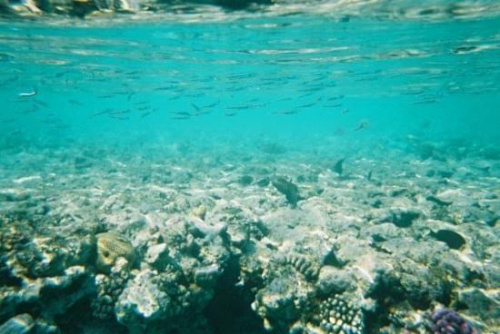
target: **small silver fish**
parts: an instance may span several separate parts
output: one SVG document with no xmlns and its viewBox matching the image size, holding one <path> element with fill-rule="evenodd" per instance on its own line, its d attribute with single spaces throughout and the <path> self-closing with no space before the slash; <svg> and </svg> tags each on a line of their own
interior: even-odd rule
<svg viewBox="0 0 500 334">
<path fill-rule="evenodd" d="M 37 95 L 36 89 L 35 91 L 34 89 L 30 92 L 22 92 L 18 94 L 18 96 L 23 98 L 26 97 L 32 97 Z"/>
</svg>

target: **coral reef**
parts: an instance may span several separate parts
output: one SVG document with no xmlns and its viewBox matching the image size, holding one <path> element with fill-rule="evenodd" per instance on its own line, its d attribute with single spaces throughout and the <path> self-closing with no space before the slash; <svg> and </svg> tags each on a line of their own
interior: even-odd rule
<svg viewBox="0 0 500 334">
<path fill-rule="evenodd" d="M 91 331 L 149 333 L 215 333 L 246 332 L 250 333 L 367 334 L 425 333 L 432 328 L 434 332 L 498 333 L 498 286 L 500 254 L 493 213 L 499 207 L 496 187 L 491 178 L 460 177 L 461 167 L 452 176 L 467 185 L 443 191 L 434 176 L 407 180 L 409 172 L 421 175 L 430 167 L 438 171 L 443 168 L 439 160 L 428 158 L 425 164 L 402 164 L 406 177 L 393 177 L 394 166 L 381 164 L 380 171 L 369 181 L 363 176 L 372 164 L 351 156 L 348 176 L 336 177 L 327 164 L 321 169 L 320 162 L 307 160 L 304 164 L 275 163 L 279 172 L 290 176 L 296 184 L 284 178 L 271 178 L 273 170 L 258 160 L 242 158 L 241 163 L 227 163 L 223 158 L 202 160 L 180 156 L 171 167 L 162 160 L 152 169 L 149 158 L 130 157 L 126 169 L 116 162 L 110 166 L 94 163 L 93 153 L 83 154 L 78 169 L 103 180 L 99 191 L 87 189 L 86 179 L 72 173 L 63 174 L 54 189 L 39 190 L 39 179 L 24 175 L 20 169 L 8 168 L 11 178 L 24 180 L 17 188 L 0 183 L 0 281 L 0 331 L 85 333 Z M 74 156 L 62 150 L 56 162 L 76 168 Z M 456 308 L 461 314 L 445 309 L 428 316 L 437 307 Z M 302 192 L 315 195 L 303 198 L 298 194 Z M 217 168 L 205 168 L 203 164 L 221 166 Z M 82 185 L 77 191 L 70 184 Z"/>
<path fill-rule="evenodd" d="M 130 276 L 129 265 L 125 258 L 119 258 L 116 262 L 108 274 L 96 274 L 95 279 L 95 284 L 97 288 L 97 297 L 92 302 L 92 314 L 99 319 L 106 319 L 114 317 L 114 308 L 119 296 L 123 291 Z"/>
<path fill-rule="evenodd" d="M 24 334 L 28 333 L 32 330 L 35 325 L 34 319 L 28 314 L 20 314 L 5 322 L 0 328 L 0 333 L 9 334 Z"/>
<path fill-rule="evenodd" d="M 320 305 L 320 311 L 321 319 L 320 326 L 326 333 L 343 334 L 360 334 L 364 333 L 364 325 L 363 314 L 361 309 L 349 304 L 337 295 L 335 295 L 322 302 Z"/>
<path fill-rule="evenodd" d="M 289 264 L 295 268 L 299 272 L 304 275 L 305 278 L 310 281 L 315 281 L 319 274 L 319 266 L 315 264 L 304 256 L 297 254 L 287 254 L 282 262 L 285 264 Z"/>
<path fill-rule="evenodd" d="M 472 334 L 476 333 L 469 323 L 455 311 L 448 309 L 439 309 L 434 312 L 431 316 L 432 326 L 431 330 L 433 334 L 437 334 L 441 333 L 446 334 Z"/>
<path fill-rule="evenodd" d="M 113 13 L 124 13 L 145 12 L 153 10 L 157 11 L 161 9 L 166 10 L 170 9 L 169 5 L 158 1 L 141 0 L 143 1 L 123 0 L 108 1 L 102 0 L 77 0 L 73 1 L 65 0 L 51 0 L 35 1 L 31 0 L 18 3 L 16 1 L 2 0 L 0 3 L 0 14 L 19 17 L 36 17 L 44 14 L 49 15 L 57 14 L 64 15 L 71 15 L 80 17 L 91 16 L 104 16 Z M 270 4 L 271 2 L 267 0 L 211 0 L 211 4 L 231 9 L 243 9 L 256 3 L 265 4 Z M 270 144 L 263 147 L 263 150 L 268 151 L 272 154 L 279 154 L 282 150 L 279 146 Z M 199 2 L 204 4 L 206 2 Z"/>
</svg>

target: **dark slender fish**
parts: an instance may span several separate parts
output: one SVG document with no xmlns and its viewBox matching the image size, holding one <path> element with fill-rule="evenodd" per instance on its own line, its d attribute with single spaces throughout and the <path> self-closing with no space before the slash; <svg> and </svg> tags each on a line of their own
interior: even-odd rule
<svg viewBox="0 0 500 334">
<path fill-rule="evenodd" d="M 356 82 L 367 82 L 379 80 L 381 78 L 378 76 L 368 76 L 364 77 L 360 77 L 353 80 Z"/>
<path fill-rule="evenodd" d="M 112 117 L 110 118 L 121 120 L 129 120 L 130 118 L 131 117 L 116 115 L 113 114 L 109 116 Z"/>
<path fill-rule="evenodd" d="M 286 110 L 282 111 L 275 112 L 272 114 L 283 115 L 291 115 L 296 114 L 299 112 L 295 110 Z"/>
<path fill-rule="evenodd" d="M 341 99 L 345 98 L 344 97 L 344 95 L 338 95 L 336 96 L 335 96 L 327 98 L 328 101 L 336 100 Z"/>
<path fill-rule="evenodd" d="M 230 89 L 231 92 L 236 92 L 245 90 L 252 87 L 252 85 L 248 85 L 244 86 L 236 86 Z"/>
<path fill-rule="evenodd" d="M 206 94 L 203 92 L 199 93 L 195 93 L 184 95 L 187 97 L 191 97 L 196 98 L 204 96 Z"/>
<path fill-rule="evenodd" d="M 51 126 L 53 128 L 58 130 L 62 130 L 70 128 L 68 125 L 64 125 L 63 124 L 59 125 Z"/>
<path fill-rule="evenodd" d="M 305 104 L 306 105 L 297 106 L 297 108 L 308 108 L 313 106 L 317 104 L 317 102 L 311 102 L 313 103 Z"/>
<path fill-rule="evenodd" d="M 330 108 L 339 108 L 343 106 L 343 105 L 339 103 L 340 104 L 326 105 L 323 107 Z"/>
<path fill-rule="evenodd" d="M 250 109 L 251 107 L 251 105 L 244 105 L 242 106 L 231 106 L 226 108 L 228 109 L 239 110 L 243 110 Z"/>
<path fill-rule="evenodd" d="M 107 109 L 106 109 L 102 111 L 100 111 L 90 115 L 89 117 L 93 117 L 102 115 L 111 113 L 113 110 L 109 108 Z"/>
<path fill-rule="evenodd" d="M 99 82 L 106 82 L 110 80 L 106 77 L 102 78 L 93 78 L 92 81 Z"/>
<path fill-rule="evenodd" d="M 174 115 L 188 117 L 192 116 L 193 115 L 189 112 L 183 111 L 171 111 L 173 112 L 169 112 Z"/>
<path fill-rule="evenodd" d="M 316 93 L 315 91 L 312 91 L 301 95 L 297 97 L 297 99 L 301 99 L 307 97 L 308 97 Z"/>
<path fill-rule="evenodd" d="M 195 104 L 193 103 L 191 103 L 192 107 L 198 112 L 200 112 L 201 108 Z"/>
<path fill-rule="evenodd" d="M 83 106 L 83 104 L 76 100 L 72 99 L 68 100 L 69 103 L 73 105 Z"/>
<path fill-rule="evenodd" d="M 171 90 L 171 89 L 170 85 L 169 87 L 157 87 L 152 90 L 156 91 L 164 91 Z"/>
<path fill-rule="evenodd" d="M 129 96 L 127 95 L 132 94 L 128 91 L 117 91 L 119 92 L 115 92 L 114 95 L 125 95 Z"/>
<path fill-rule="evenodd" d="M 203 108 L 212 108 L 220 104 L 220 100 L 217 100 L 217 101 L 208 105 L 203 106 Z"/>
<path fill-rule="evenodd" d="M 432 98 L 430 99 L 424 99 L 416 101 L 411 104 L 415 105 L 428 104 L 433 104 L 439 102 L 439 100 L 437 99 Z"/>
<path fill-rule="evenodd" d="M 214 112 L 212 111 L 214 110 L 200 110 L 200 111 L 192 113 L 191 115 L 194 116 L 199 116 L 206 115 Z"/>
<path fill-rule="evenodd" d="M 253 73 L 248 73 L 244 74 L 236 74 L 229 77 L 228 78 L 229 80 L 233 80 L 249 78 L 255 77 L 255 74 Z"/>
<path fill-rule="evenodd" d="M 230 106 L 225 109 L 239 110 L 256 109 L 264 107 L 268 104 L 264 103 L 261 103 L 263 104 L 252 104 L 236 106 Z"/>
<path fill-rule="evenodd" d="M 144 118 L 152 114 L 153 112 L 154 111 L 150 111 L 146 112 L 140 115 L 142 116 L 139 117 Z"/>
<path fill-rule="evenodd" d="M 125 109 L 123 110 L 111 111 L 109 114 L 113 116 L 127 114 L 131 112 L 131 110 L 129 109 Z"/>
<path fill-rule="evenodd" d="M 297 91 L 304 92 L 310 92 L 312 94 L 317 92 L 323 88 L 322 86 L 310 86 L 312 87 L 308 87 L 300 89 Z"/>
</svg>

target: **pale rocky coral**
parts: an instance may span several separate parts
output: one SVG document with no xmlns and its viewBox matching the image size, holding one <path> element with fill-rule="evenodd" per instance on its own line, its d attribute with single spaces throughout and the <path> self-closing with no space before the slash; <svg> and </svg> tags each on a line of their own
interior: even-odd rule
<svg viewBox="0 0 500 334">
<path fill-rule="evenodd" d="M 224 237 L 225 229 L 223 224 L 213 225 L 198 218 L 174 218 L 171 223 L 170 228 L 158 237 L 159 243 L 149 245 L 144 256 L 143 266 L 132 279 L 127 282 L 125 287 L 119 296 L 114 309 L 117 320 L 131 331 L 154 331 L 160 327 L 164 330 L 178 328 L 183 316 L 197 312 L 201 313 L 213 297 L 218 279 L 224 272 L 230 259 L 230 253 Z M 201 323 L 197 321 L 185 326 L 197 326 Z"/>
<path fill-rule="evenodd" d="M 116 307 L 116 315 L 119 322 L 128 326 L 131 330 L 136 327 L 144 326 L 149 320 L 149 322 L 167 317 L 167 311 L 170 303 L 170 299 L 166 293 L 162 291 L 154 281 L 154 277 L 158 274 L 154 271 L 148 270 L 143 270 L 130 282 L 119 297 Z"/>
<path fill-rule="evenodd" d="M 227 332 L 263 333 L 320 334 L 343 333 L 425 333 L 421 319 L 439 303 L 448 308 L 460 307 L 465 318 L 480 322 L 484 333 L 498 332 L 498 303 L 499 259 L 497 227 L 491 218 L 498 205 L 497 190 L 483 192 L 479 183 L 461 180 L 472 187 L 463 192 L 443 190 L 423 169 L 433 168 L 444 174 L 434 167 L 411 162 L 403 167 L 422 177 L 385 177 L 393 168 L 379 162 L 369 181 L 364 175 L 375 163 L 353 158 L 345 177 L 335 177 L 316 160 L 294 165 L 289 160 L 272 168 L 261 168 L 250 158 L 238 164 L 225 162 L 223 156 L 208 163 L 224 167 L 204 171 L 202 167 L 182 168 L 161 160 L 153 168 L 147 159 L 141 162 L 112 162 L 113 175 L 93 190 L 72 189 L 75 176 L 59 174 L 50 180 L 61 184 L 46 190 L 46 200 L 36 188 L 11 190 L 11 181 L 2 193 L 1 211 L 9 212 L 9 218 L 0 217 L 0 326 L 24 312 L 29 312 L 37 328 L 44 322 L 63 332 L 72 324 L 91 333 L 94 324 L 104 332 L 123 331 L 138 333 L 221 333 L 220 324 L 227 325 Z M 290 198 L 299 208 L 285 206 L 285 198 L 269 183 L 275 171 L 289 176 L 301 193 L 308 194 L 308 189 L 322 189 L 313 196 Z M 76 160 L 72 168 L 102 176 L 99 165 Z M 238 182 L 238 175 L 252 175 L 253 181 Z M 182 165 L 187 157 L 175 156 L 175 164 Z M 247 319 L 252 319 L 255 331 L 247 328 Z M 492 177 L 480 184 L 491 188 Z M 65 158 L 74 161 L 73 155 L 67 153 Z M 124 190 L 124 179 L 130 187 Z M 14 174 L 15 169 L 3 170 Z"/>
<path fill-rule="evenodd" d="M 5 334 L 25 334 L 30 333 L 35 325 L 35 322 L 31 315 L 27 314 L 20 314 L 10 319 L 0 326 L 0 333 Z"/>
<path fill-rule="evenodd" d="M 26 305 L 30 305 L 39 310 L 40 317 L 51 323 L 73 306 L 90 297 L 93 292 L 93 285 L 91 281 L 89 273 L 83 267 L 75 266 L 66 269 L 60 276 L 47 277 L 34 279 L 24 278 L 24 284 L 30 288 L 20 289 L 15 276 L 11 278 L 15 284 L 11 286 L 3 287 L 0 291 L 0 319 L 14 315 L 16 311 Z"/>
<path fill-rule="evenodd" d="M 314 307 L 314 297 L 316 294 L 313 286 L 308 284 L 297 284 L 295 269 L 289 266 L 286 266 L 280 269 L 274 268 L 277 272 L 269 273 L 270 276 L 262 289 L 257 292 L 255 300 L 252 306 L 253 310 L 264 320 L 264 326 L 268 331 L 279 332 L 286 332 L 288 328 L 298 323 L 303 325 L 303 320 L 310 316 L 311 311 Z"/>
<path fill-rule="evenodd" d="M 114 314 L 114 309 L 116 302 L 123 291 L 130 276 L 129 266 L 127 260 L 124 258 L 119 258 L 111 269 L 110 274 L 97 274 L 95 277 L 95 284 L 97 288 L 97 297 L 92 302 L 92 311 L 93 315 L 101 319 L 113 318 Z"/>
<path fill-rule="evenodd" d="M 28 221 L 18 221 L 10 219 L 6 217 L 0 217 L 0 251 L 5 252 L 11 251 L 24 245 L 30 242 L 34 234 L 34 230 Z"/>
<path fill-rule="evenodd" d="M 0 248 L 0 319 L 4 319 L 15 315 L 16 311 L 26 305 L 33 305 L 41 308 L 39 312 L 45 320 L 52 322 L 58 316 L 74 305 L 83 300 L 92 294 L 92 286 L 89 272 L 86 267 L 91 264 L 94 247 L 93 240 L 90 235 L 77 236 L 71 235 L 66 237 L 47 234 L 47 231 L 36 231 L 37 225 L 30 221 L 0 217 L 0 237 L 2 242 Z"/>
</svg>

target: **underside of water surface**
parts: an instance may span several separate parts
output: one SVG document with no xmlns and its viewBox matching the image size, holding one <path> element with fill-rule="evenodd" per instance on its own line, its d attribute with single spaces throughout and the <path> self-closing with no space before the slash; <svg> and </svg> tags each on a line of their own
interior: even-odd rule
<svg viewBox="0 0 500 334">
<path fill-rule="evenodd" d="M 130 2 L 126 11 L 93 2 L 0 2 L 0 334 L 13 333 L 243 333 L 342 334 L 409 333 L 500 333 L 500 198 L 500 5 L 495 1 L 345 1 L 209 2 Z"/>
</svg>

